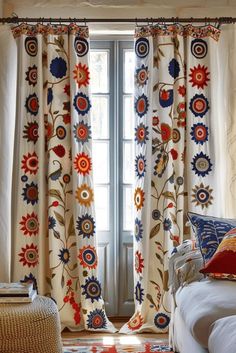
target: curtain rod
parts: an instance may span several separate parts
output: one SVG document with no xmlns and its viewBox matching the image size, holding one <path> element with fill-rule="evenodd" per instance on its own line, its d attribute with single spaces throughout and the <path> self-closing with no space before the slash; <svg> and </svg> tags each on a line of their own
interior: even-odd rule
<svg viewBox="0 0 236 353">
<path fill-rule="evenodd" d="M 220 17 L 212 18 L 208 17 L 202 18 L 192 18 L 194 17 L 186 18 L 180 18 L 176 17 L 166 18 L 162 17 L 156 18 L 114 18 L 110 19 L 106 18 L 102 19 L 103 18 L 43 18 L 45 17 L 37 18 L 19 17 L 15 15 L 11 17 L 0 18 L 0 23 L 11 23 L 16 24 L 24 22 L 33 23 L 69 23 L 73 22 L 90 23 L 136 23 L 137 25 L 143 23 L 147 23 L 151 24 L 158 23 L 202 23 L 208 24 L 212 23 L 227 24 L 236 23 L 236 18 L 230 17 Z"/>
</svg>

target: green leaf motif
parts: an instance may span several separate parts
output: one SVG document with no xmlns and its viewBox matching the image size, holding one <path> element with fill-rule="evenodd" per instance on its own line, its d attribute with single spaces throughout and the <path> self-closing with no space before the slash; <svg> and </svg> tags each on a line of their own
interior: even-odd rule
<svg viewBox="0 0 236 353">
<path fill-rule="evenodd" d="M 54 211 L 54 214 L 58 222 L 61 226 L 64 226 L 65 224 L 64 218 L 58 213 L 59 212 Z"/>
<path fill-rule="evenodd" d="M 173 201 L 175 201 L 175 198 L 173 192 L 167 191 L 165 192 L 163 192 L 162 195 L 164 198 L 171 199 Z"/>
<path fill-rule="evenodd" d="M 74 221 L 73 214 L 70 219 L 69 225 L 68 228 L 68 234 L 69 238 L 71 236 L 75 236 L 75 232 Z"/>
<path fill-rule="evenodd" d="M 61 282 L 61 287 L 64 288 L 65 282 L 64 275 L 62 275 Z"/>
<path fill-rule="evenodd" d="M 158 234 L 158 233 L 160 229 L 160 223 L 156 224 L 151 230 L 150 235 L 150 239 L 151 239 Z"/>
<path fill-rule="evenodd" d="M 163 262 L 163 258 L 160 256 L 162 255 L 160 255 L 156 253 L 157 254 L 155 254 L 157 259 L 160 261 L 161 265 L 165 264 Z"/>
<path fill-rule="evenodd" d="M 56 189 L 51 189 L 48 191 L 48 195 L 52 197 L 57 199 L 58 200 L 63 202 L 63 201 L 60 191 Z"/>
<path fill-rule="evenodd" d="M 60 233 L 58 231 L 54 230 L 53 229 L 53 234 L 56 239 L 60 239 Z"/>
</svg>

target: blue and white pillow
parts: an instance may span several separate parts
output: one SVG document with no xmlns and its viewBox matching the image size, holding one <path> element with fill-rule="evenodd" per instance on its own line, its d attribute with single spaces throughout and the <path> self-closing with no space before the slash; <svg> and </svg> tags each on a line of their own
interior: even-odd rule
<svg viewBox="0 0 236 353">
<path fill-rule="evenodd" d="M 204 260 L 206 262 L 211 258 L 217 249 L 225 234 L 230 230 L 236 227 L 236 219 L 219 218 L 217 217 L 207 216 L 189 212 L 188 214 L 188 218 L 191 223 L 194 232 Z"/>
</svg>

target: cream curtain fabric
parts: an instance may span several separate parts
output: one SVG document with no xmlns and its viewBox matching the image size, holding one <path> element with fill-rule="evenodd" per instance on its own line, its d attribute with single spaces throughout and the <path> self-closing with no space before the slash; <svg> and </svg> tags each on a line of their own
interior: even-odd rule
<svg viewBox="0 0 236 353">
<path fill-rule="evenodd" d="M 136 212 L 134 246 L 134 280 L 136 312 L 121 331 L 127 333 L 147 331 L 167 332 L 170 319 L 170 308 L 167 281 L 169 251 L 189 236 L 189 228 L 186 227 L 187 211 L 194 211 L 198 213 L 213 215 L 222 215 L 222 201 L 224 196 L 221 177 L 224 164 L 220 164 L 222 152 L 220 142 L 225 137 L 222 127 L 222 116 L 218 114 L 222 93 L 218 78 L 219 62 L 218 44 L 220 31 L 212 26 L 195 27 L 191 25 L 184 26 L 178 25 L 160 25 L 137 28 L 135 46 L 136 61 L 135 76 L 135 110 L 136 116 L 135 139 L 136 156 L 135 161 L 136 183 L 134 195 L 134 202 Z"/>
<path fill-rule="evenodd" d="M 37 281 L 40 294 L 51 296 L 58 304 L 62 325 L 74 330 L 86 329 L 96 331 L 116 331 L 106 316 L 101 291 L 101 285 L 97 277 L 96 223 L 94 209 L 94 203 L 92 151 L 92 133 L 90 119 L 91 106 L 89 60 L 89 33 L 87 27 L 80 27 L 74 24 L 53 26 L 23 24 L 12 29 L 17 46 L 18 68 L 16 120 L 13 190 L 12 267 L 12 280 L 29 279 Z"/>
</svg>

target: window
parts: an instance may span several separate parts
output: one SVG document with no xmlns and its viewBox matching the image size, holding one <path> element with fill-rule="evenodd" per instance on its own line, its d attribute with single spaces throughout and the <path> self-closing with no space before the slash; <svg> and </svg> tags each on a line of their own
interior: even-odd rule
<svg viewBox="0 0 236 353">
<path fill-rule="evenodd" d="M 91 41 L 91 48 L 90 59 L 92 106 L 93 154 L 95 193 L 95 209 L 96 213 L 99 256 L 99 278 L 102 284 L 104 298 L 108 315 L 113 316 L 122 315 L 131 315 L 134 308 L 133 295 L 133 215 L 134 149 L 133 141 L 134 131 L 133 98 L 133 84 L 134 60 L 133 43 L 126 41 Z"/>
</svg>

